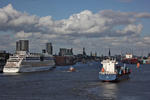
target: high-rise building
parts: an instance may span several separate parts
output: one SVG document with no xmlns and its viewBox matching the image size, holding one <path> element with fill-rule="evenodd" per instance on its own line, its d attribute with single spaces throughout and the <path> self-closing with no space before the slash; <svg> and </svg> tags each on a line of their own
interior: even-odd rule
<svg viewBox="0 0 150 100">
<path fill-rule="evenodd" d="M 52 43 L 46 43 L 46 52 L 51 55 L 53 54 L 53 48 Z"/>
<path fill-rule="evenodd" d="M 60 48 L 59 55 L 62 56 L 69 56 L 73 55 L 73 49 L 72 48 L 70 49 L 64 48 Z"/>
<path fill-rule="evenodd" d="M 148 53 L 148 57 L 150 57 L 150 53 Z"/>
<path fill-rule="evenodd" d="M 29 41 L 27 40 L 20 40 L 16 42 L 16 51 L 25 51 L 29 52 Z"/>
<path fill-rule="evenodd" d="M 20 51 L 20 45 L 19 41 L 16 41 L 16 51 Z"/>
</svg>

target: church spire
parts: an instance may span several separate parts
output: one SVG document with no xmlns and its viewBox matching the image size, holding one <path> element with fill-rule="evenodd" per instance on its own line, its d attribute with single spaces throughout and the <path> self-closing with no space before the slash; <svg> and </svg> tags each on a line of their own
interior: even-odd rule
<svg viewBox="0 0 150 100">
<path fill-rule="evenodd" d="M 110 47 L 109 49 L 109 58 L 111 56 Z"/>
</svg>

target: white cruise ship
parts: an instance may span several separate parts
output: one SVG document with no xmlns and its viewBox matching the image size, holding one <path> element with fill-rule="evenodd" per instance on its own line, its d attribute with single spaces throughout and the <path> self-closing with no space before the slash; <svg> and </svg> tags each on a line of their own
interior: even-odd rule
<svg viewBox="0 0 150 100">
<path fill-rule="evenodd" d="M 16 73 L 23 72 L 28 72 L 41 71 L 48 70 L 54 67 L 55 66 L 55 62 L 52 55 L 48 55 L 47 53 L 39 54 L 34 54 L 28 53 L 25 51 L 20 51 L 16 54 L 15 54 L 8 59 L 6 65 L 4 67 L 3 72 L 12 72 Z"/>
</svg>

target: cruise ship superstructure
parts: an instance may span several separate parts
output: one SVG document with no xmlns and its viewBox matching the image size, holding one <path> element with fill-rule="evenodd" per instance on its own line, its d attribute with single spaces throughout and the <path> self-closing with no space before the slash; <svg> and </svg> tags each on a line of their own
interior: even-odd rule
<svg viewBox="0 0 150 100">
<path fill-rule="evenodd" d="M 39 71 L 48 70 L 54 67 L 55 65 L 55 63 L 52 55 L 44 54 L 34 54 L 28 53 L 24 51 L 20 51 L 19 53 L 15 54 L 8 59 L 6 65 L 4 67 L 3 72 L 30 72 Z"/>
<path fill-rule="evenodd" d="M 27 40 L 20 40 L 16 42 L 16 53 L 9 57 L 9 59 L 7 61 L 6 65 L 4 67 L 3 72 L 30 72 L 39 71 L 48 70 L 54 67 L 55 66 L 55 62 L 53 57 L 52 54 L 52 45 L 51 43 L 47 43 L 50 45 L 46 45 L 46 50 L 44 49 L 42 53 L 29 53 L 29 41 Z"/>
</svg>

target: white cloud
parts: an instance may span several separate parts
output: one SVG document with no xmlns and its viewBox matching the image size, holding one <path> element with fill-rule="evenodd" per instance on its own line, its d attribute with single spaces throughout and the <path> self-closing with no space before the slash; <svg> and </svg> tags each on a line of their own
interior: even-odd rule
<svg viewBox="0 0 150 100">
<path fill-rule="evenodd" d="M 124 32 L 125 33 L 129 31 L 134 32 L 140 34 L 142 30 L 143 26 L 140 24 L 136 25 L 127 25 L 129 26 L 125 27 Z"/>
<path fill-rule="evenodd" d="M 134 1 L 132 0 L 119 0 L 117 1 L 128 3 Z"/>
<path fill-rule="evenodd" d="M 127 25 L 123 30 L 118 30 L 115 32 L 125 34 L 129 33 L 129 35 L 135 35 L 135 36 L 141 33 L 143 26 L 142 24 L 134 25 L 135 24 L 131 24 Z"/>
<path fill-rule="evenodd" d="M 26 33 L 23 31 L 18 32 L 16 34 L 16 38 L 24 39 L 29 37 L 32 36 L 32 33 Z"/>
<path fill-rule="evenodd" d="M 57 21 L 53 20 L 51 16 L 42 17 L 38 17 L 34 15 L 30 15 L 26 13 L 24 13 L 17 11 L 13 8 L 11 4 L 9 4 L 9 5 L 5 7 L 0 9 L 0 26 L 1 31 L 5 31 L 9 30 L 13 31 L 17 33 L 21 31 L 23 31 L 26 33 L 35 32 L 39 32 L 42 34 L 56 34 L 60 35 L 65 34 L 65 35 L 74 36 L 79 37 L 77 36 L 88 37 L 93 37 L 110 36 L 122 36 L 122 31 L 124 34 L 125 35 L 130 35 L 129 32 L 129 31 L 126 31 L 127 29 L 120 30 L 121 33 L 117 33 L 120 31 L 114 30 L 114 28 L 120 25 L 124 25 L 126 27 L 125 28 L 130 26 L 130 32 L 133 34 L 136 34 L 137 30 L 137 28 L 133 28 L 133 26 L 131 30 L 131 25 L 129 24 L 134 24 L 134 26 L 138 26 L 136 24 L 136 19 L 135 14 L 131 13 L 122 12 L 118 11 L 107 10 L 103 10 L 98 13 L 95 13 L 95 14 L 88 10 L 85 10 L 79 13 L 71 15 L 68 19 L 64 19 L 60 20 Z M 140 28 L 138 32 L 142 31 L 140 30 Z"/>
<path fill-rule="evenodd" d="M 5 7 L 1 8 L 0 9 L 0 31 L 2 32 L 6 32 L 8 31 L 14 33 L 10 36 L 14 37 L 8 41 L 11 43 L 12 40 L 25 38 L 34 41 L 34 44 L 36 39 L 38 43 L 39 42 L 42 43 L 46 42 L 51 41 L 57 44 L 61 43 L 61 44 L 65 45 L 66 44 L 71 46 L 72 45 L 79 47 L 85 46 L 87 47 L 91 46 L 91 48 L 95 48 L 95 46 L 99 47 L 102 46 L 106 47 L 113 46 L 117 46 L 128 45 L 133 46 L 132 43 L 133 43 L 135 47 L 137 45 L 144 44 L 148 45 L 149 43 L 148 39 L 144 38 L 139 38 L 140 35 L 144 26 L 140 23 L 138 19 L 146 18 L 150 18 L 150 13 L 146 12 L 137 13 L 133 12 L 125 12 L 109 10 L 103 10 L 97 13 L 94 13 L 88 10 L 85 10 L 79 13 L 74 14 L 69 17 L 68 19 L 57 20 L 53 20 L 52 16 L 39 17 L 35 15 L 31 15 L 27 13 L 21 12 L 14 9 L 11 4 L 10 4 Z M 88 42 L 87 40 L 88 37 Z"/>
<path fill-rule="evenodd" d="M 135 16 L 135 17 L 140 18 L 150 18 L 150 13 L 144 12 L 140 13 L 137 13 Z"/>
</svg>

